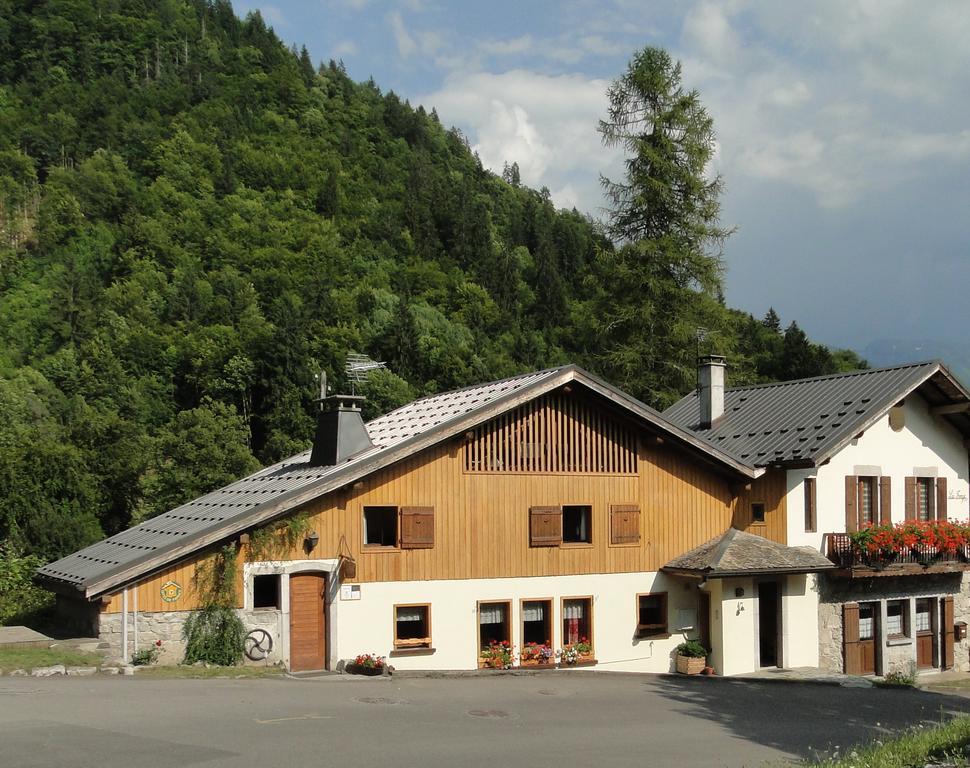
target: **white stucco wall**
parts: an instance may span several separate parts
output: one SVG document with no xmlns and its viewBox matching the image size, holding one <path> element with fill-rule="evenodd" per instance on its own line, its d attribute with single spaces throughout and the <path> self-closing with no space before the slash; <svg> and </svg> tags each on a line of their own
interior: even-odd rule
<svg viewBox="0 0 970 768">
<path fill-rule="evenodd" d="M 669 672 L 673 667 L 673 648 L 686 638 L 697 637 L 697 630 L 678 631 L 678 609 L 697 609 L 697 588 L 694 583 L 657 573 L 631 573 L 621 574 L 492 579 L 368 583 L 360 585 L 360 600 L 344 600 L 337 596 L 329 614 L 337 620 L 331 657 L 333 662 L 367 652 L 390 656 L 390 662 L 398 669 L 449 670 L 476 669 L 478 654 L 477 601 L 512 601 L 512 644 L 521 649 L 521 599 L 551 599 L 553 603 L 553 647 L 562 647 L 561 597 L 593 596 L 593 643 L 599 671 Z M 393 605 L 409 603 L 431 603 L 433 654 L 393 655 Z M 669 638 L 635 638 L 637 593 L 667 592 Z"/>
<path fill-rule="evenodd" d="M 712 612 L 717 620 L 719 634 L 712 636 L 712 644 L 721 651 L 713 661 L 718 674 L 731 675 L 754 671 L 757 667 L 757 605 L 753 579 L 748 578 L 716 580 L 712 597 Z M 738 589 L 744 590 L 742 597 L 735 596 Z M 714 592 L 722 599 L 716 602 Z"/>
<path fill-rule="evenodd" d="M 819 596 L 817 586 L 817 577 L 813 574 L 788 576 L 784 584 L 782 597 L 783 611 L 782 633 L 783 637 L 783 663 L 785 667 L 817 667 L 819 662 L 818 621 L 818 608 Z"/>
<path fill-rule="evenodd" d="M 791 470 L 787 474 L 788 545 L 793 546 L 808 545 L 822 551 L 824 532 L 845 532 L 845 476 L 850 475 L 868 475 L 892 477 L 892 522 L 903 522 L 905 514 L 904 482 L 906 476 L 934 474 L 948 479 L 948 517 L 953 520 L 966 520 L 970 517 L 968 477 L 968 451 L 959 432 L 941 417 L 932 416 L 927 402 L 915 393 L 907 398 L 904 406 L 905 424 L 900 432 L 893 431 L 886 413 L 860 437 L 847 445 L 824 466 L 808 470 Z M 816 533 L 806 533 L 804 529 L 804 479 L 808 477 L 816 477 L 817 513 Z"/>
</svg>

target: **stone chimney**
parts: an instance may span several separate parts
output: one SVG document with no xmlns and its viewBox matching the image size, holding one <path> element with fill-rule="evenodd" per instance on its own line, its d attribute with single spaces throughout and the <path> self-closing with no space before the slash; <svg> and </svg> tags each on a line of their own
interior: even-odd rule
<svg viewBox="0 0 970 768">
<path fill-rule="evenodd" d="M 325 374 L 321 373 L 318 421 L 309 464 L 313 466 L 335 466 L 374 446 L 362 420 L 359 404 L 366 398 L 356 395 L 327 395 Z"/>
<path fill-rule="evenodd" d="M 724 394 L 726 358 L 718 355 L 708 355 L 698 359 L 698 389 L 699 411 L 699 429 L 708 429 L 724 414 Z"/>
</svg>

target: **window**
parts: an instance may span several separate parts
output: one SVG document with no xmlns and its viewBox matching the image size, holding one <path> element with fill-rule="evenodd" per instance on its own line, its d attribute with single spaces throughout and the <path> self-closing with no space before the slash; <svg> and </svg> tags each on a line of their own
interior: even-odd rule
<svg viewBox="0 0 970 768">
<path fill-rule="evenodd" d="M 908 600 L 892 600 L 887 602 L 886 607 L 886 632 L 888 637 L 902 637 L 908 635 L 907 627 L 908 621 Z"/>
<path fill-rule="evenodd" d="M 637 616 L 636 637 L 645 637 L 663 634 L 667 634 L 667 593 L 637 594 Z"/>
<path fill-rule="evenodd" d="M 562 542 L 567 543 L 591 543 L 591 507 L 587 505 L 571 505 L 562 507 Z"/>
<path fill-rule="evenodd" d="M 281 608 L 280 601 L 280 576 L 276 574 L 270 574 L 266 575 L 255 575 L 253 578 L 253 609 L 277 609 Z"/>
<path fill-rule="evenodd" d="M 804 499 L 804 518 L 805 532 L 816 532 L 816 478 L 806 478 L 803 485 Z"/>
<path fill-rule="evenodd" d="M 860 527 L 878 523 L 878 517 L 875 484 L 875 477 L 858 477 L 858 510 Z"/>
<path fill-rule="evenodd" d="M 932 627 L 931 622 L 932 606 L 933 600 L 926 598 L 921 598 L 916 600 L 916 633 L 931 632 Z"/>
<path fill-rule="evenodd" d="M 917 519 L 921 521 L 928 521 L 934 519 L 933 500 L 933 491 L 934 479 L 929 477 L 916 477 L 916 511 Z"/>
<path fill-rule="evenodd" d="M 640 511 L 638 505 L 626 504 L 618 504 L 610 506 L 610 545 L 638 544 L 640 540 Z"/>
<path fill-rule="evenodd" d="M 431 609 L 429 604 L 418 604 L 414 605 L 394 605 L 394 621 L 395 625 L 394 646 L 397 649 L 431 648 Z"/>
<path fill-rule="evenodd" d="M 751 504 L 751 518 L 753 523 L 765 523 L 765 504 L 761 502 L 756 502 Z"/>
<path fill-rule="evenodd" d="M 593 639 L 592 609 L 592 597 L 583 597 L 579 598 L 562 598 L 562 646 L 584 644 L 589 646 L 590 650 L 587 655 L 592 655 Z"/>
<path fill-rule="evenodd" d="M 480 650 L 485 650 L 493 643 L 507 643 L 511 644 L 510 603 L 506 602 L 482 602 L 478 603 L 479 627 L 479 640 Z"/>
<path fill-rule="evenodd" d="M 859 640 L 870 640 L 874 638 L 875 628 L 874 620 L 876 603 L 860 603 L 858 607 L 859 611 Z"/>
<path fill-rule="evenodd" d="M 364 508 L 365 539 L 364 543 L 369 546 L 396 547 L 398 542 L 397 537 L 398 511 L 396 506 L 372 506 Z"/>
<path fill-rule="evenodd" d="M 552 600 L 526 600 L 521 603 L 522 621 L 522 630 L 521 641 L 523 648 L 529 644 L 552 646 Z"/>
<path fill-rule="evenodd" d="M 530 546 L 535 547 L 557 546 L 575 543 L 591 543 L 592 507 L 588 505 L 569 505 L 565 506 L 535 506 L 530 508 Z"/>
</svg>

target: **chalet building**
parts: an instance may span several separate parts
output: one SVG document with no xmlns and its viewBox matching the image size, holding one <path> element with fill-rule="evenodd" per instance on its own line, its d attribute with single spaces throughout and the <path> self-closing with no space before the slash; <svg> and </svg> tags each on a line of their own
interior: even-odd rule
<svg viewBox="0 0 970 768">
<path fill-rule="evenodd" d="M 565 659 L 605 670 L 666 672 L 673 668 L 674 647 L 688 637 L 702 640 L 718 674 L 737 674 L 770 665 L 843 668 L 843 659 L 871 659 L 877 673 L 908 653 L 915 658 L 930 630 L 933 666 L 952 664 L 954 619 L 967 615 L 960 562 L 900 565 L 892 578 L 852 559 L 841 535 L 870 518 L 879 493 L 879 513 L 901 518 L 915 487 L 915 515 L 922 515 L 924 478 L 932 478 L 933 515 L 967 518 L 967 392 L 937 363 L 742 390 L 723 390 L 723 360 L 711 359 L 702 366 L 700 391 L 662 415 L 573 365 L 423 398 L 364 424 L 355 398 L 334 396 L 323 400 L 313 448 L 39 569 L 38 580 L 57 593 L 61 613 L 108 642 L 121 659 L 161 639 L 164 661 L 182 659 L 184 620 L 202 606 L 195 576 L 200 566 L 228 544 L 236 551 L 237 606 L 253 656 L 297 670 L 331 669 L 365 651 L 387 656 L 400 669 L 475 669 L 494 643 L 567 651 Z M 303 519 L 302 540 L 268 557 L 254 543 L 282 522 Z M 851 477 L 854 503 L 846 502 Z"/>
<path fill-rule="evenodd" d="M 822 669 L 858 674 L 885 674 L 893 670 L 957 668 L 970 671 L 970 651 L 965 630 L 970 604 L 965 551 L 950 554 L 925 546 L 887 557 L 853 550 L 847 534 L 871 525 L 937 520 L 968 521 L 968 443 L 970 436 L 970 393 L 939 361 L 725 390 L 723 386 L 723 358 L 710 358 L 700 389 L 665 411 L 664 416 L 741 462 L 763 469 L 784 487 L 785 531 L 780 540 L 792 548 L 808 546 L 831 561 L 834 567 L 820 572 L 806 584 L 818 598 L 818 664 Z M 776 632 L 775 588 L 769 576 L 755 579 L 761 663 L 771 662 L 770 639 Z"/>
</svg>

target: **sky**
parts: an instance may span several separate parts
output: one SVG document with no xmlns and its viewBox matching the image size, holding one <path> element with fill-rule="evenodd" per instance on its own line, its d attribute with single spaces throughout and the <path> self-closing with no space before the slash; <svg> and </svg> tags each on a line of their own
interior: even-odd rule
<svg viewBox="0 0 970 768">
<path fill-rule="evenodd" d="M 646 45 L 663 47 L 682 63 L 684 87 L 697 90 L 715 125 L 718 146 L 713 170 L 723 177 L 722 224 L 736 229 L 724 248 L 727 303 L 761 317 L 772 305 L 786 326 L 793 319 L 817 341 L 861 351 L 878 338 L 966 342 L 970 318 L 970 6 L 963 0 L 935 0 L 931 3 L 872 0 L 759 1 L 539 0 L 458 2 L 449 0 L 272 0 L 236 0 L 239 14 L 258 9 L 285 42 L 306 45 L 314 61 L 342 60 L 355 81 L 373 77 L 378 86 L 438 112 L 443 124 L 461 129 L 487 168 L 500 172 L 504 163 L 518 162 L 524 184 L 549 188 L 554 202 L 603 219 L 605 203 L 599 178 L 622 176 L 622 155 L 603 147 L 595 127 L 606 111 L 608 83 L 623 74 L 633 53 Z"/>
</svg>

